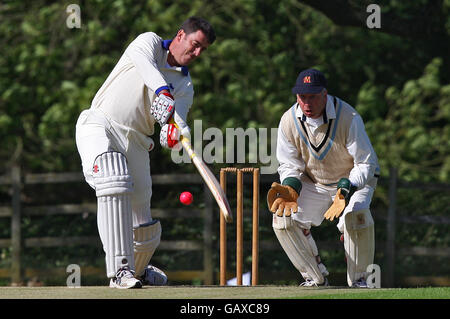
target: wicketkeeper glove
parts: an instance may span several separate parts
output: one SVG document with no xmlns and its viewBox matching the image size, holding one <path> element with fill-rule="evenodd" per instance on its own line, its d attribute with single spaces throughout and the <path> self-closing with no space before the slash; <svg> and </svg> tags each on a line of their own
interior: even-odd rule
<svg viewBox="0 0 450 319">
<path fill-rule="evenodd" d="M 176 126 L 175 124 L 164 124 L 161 129 L 160 134 L 160 142 L 161 146 L 162 146 L 169 149 L 177 151 L 181 151 L 182 145 L 180 141 L 180 131 Z"/>
<path fill-rule="evenodd" d="M 353 194 L 358 188 L 352 184 L 349 179 L 345 178 L 341 178 L 338 182 L 337 187 L 337 192 L 334 199 L 333 203 L 325 213 L 324 215 L 325 219 L 332 221 L 334 218 L 338 218 L 342 213 L 345 208 L 348 204 L 350 199 Z"/>
<path fill-rule="evenodd" d="M 170 93 L 166 92 L 161 92 L 155 99 L 150 108 L 150 112 L 156 120 L 161 126 L 165 125 L 169 120 L 173 114 L 175 109 L 175 102 L 173 97 Z"/>
<path fill-rule="evenodd" d="M 337 187 L 338 191 L 340 188 L 340 194 L 343 195 L 346 202 L 347 205 L 351 197 L 357 189 L 357 187 L 351 183 L 349 179 L 347 178 L 341 178 L 338 182 Z"/>
<path fill-rule="evenodd" d="M 289 217 L 292 213 L 296 213 L 298 210 L 298 206 L 297 201 L 301 187 L 300 181 L 296 180 L 297 190 L 291 186 L 286 184 L 282 185 L 276 182 L 272 183 L 271 188 L 268 192 L 267 197 L 268 208 L 272 213 L 276 213 L 280 217 L 284 215 Z"/>
</svg>

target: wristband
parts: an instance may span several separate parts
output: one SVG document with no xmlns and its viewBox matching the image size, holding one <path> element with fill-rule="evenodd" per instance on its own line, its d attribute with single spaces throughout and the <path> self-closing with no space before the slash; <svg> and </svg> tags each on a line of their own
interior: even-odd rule
<svg viewBox="0 0 450 319">
<path fill-rule="evenodd" d="M 283 180 L 282 185 L 286 185 L 291 187 L 298 193 L 296 194 L 300 194 L 300 192 L 302 188 L 302 184 L 300 180 L 294 177 L 288 177 Z"/>
</svg>

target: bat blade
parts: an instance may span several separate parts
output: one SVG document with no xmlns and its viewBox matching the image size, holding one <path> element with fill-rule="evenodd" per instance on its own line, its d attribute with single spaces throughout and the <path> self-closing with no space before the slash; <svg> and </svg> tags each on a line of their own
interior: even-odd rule
<svg viewBox="0 0 450 319">
<path fill-rule="evenodd" d="M 233 221 L 232 212 L 226 196 L 222 188 L 214 175 L 204 162 L 202 160 L 194 151 L 188 138 L 182 135 L 180 137 L 180 141 L 183 147 L 186 151 L 213 195 L 225 219 L 225 221 L 229 223 Z M 174 124 L 178 129 L 179 127 L 175 121 L 173 117 L 169 121 L 170 124 Z"/>
<path fill-rule="evenodd" d="M 184 148 L 185 149 L 205 182 L 213 195 L 227 223 L 231 223 L 233 219 L 231 209 L 225 194 L 222 188 L 214 175 L 204 162 L 196 154 L 193 150 L 190 141 L 185 137 L 181 137 L 181 142 Z"/>
</svg>

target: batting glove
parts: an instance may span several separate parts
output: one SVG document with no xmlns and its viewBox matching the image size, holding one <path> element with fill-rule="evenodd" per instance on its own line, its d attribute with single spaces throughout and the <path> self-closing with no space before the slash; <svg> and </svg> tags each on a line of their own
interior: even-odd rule
<svg viewBox="0 0 450 319">
<path fill-rule="evenodd" d="M 180 140 L 180 131 L 176 126 L 175 124 L 164 124 L 161 129 L 160 134 L 160 144 L 165 148 L 172 149 L 170 150 L 180 151 L 182 147 Z"/>
<path fill-rule="evenodd" d="M 173 114 L 175 109 L 175 102 L 173 96 L 167 92 L 163 92 L 156 97 L 150 108 L 150 112 L 156 120 L 161 126 L 165 125 Z"/>
</svg>

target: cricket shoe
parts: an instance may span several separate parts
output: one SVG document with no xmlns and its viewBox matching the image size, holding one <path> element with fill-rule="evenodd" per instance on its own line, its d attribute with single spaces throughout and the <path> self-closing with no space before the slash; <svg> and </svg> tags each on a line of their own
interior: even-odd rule
<svg viewBox="0 0 450 319">
<path fill-rule="evenodd" d="M 365 279 L 363 278 L 361 278 L 355 282 L 353 282 L 351 288 L 369 288 Z"/>
<path fill-rule="evenodd" d="M 168 280 L 166 275 L 163 271 L 156 267 L 151 265 L 148 265 L 146 269 L 145 268 L 144 273 L 141 280 L 143 285 L 156 286 L 161 286 L 166 285 Z"/>
<path fill-rule="evenodd" d="M 306 279 L 303 283 L 300 284 L 300 287 L 324 287 L 329 286 L 329 283 L 327 277 L 324 277 L 324 282 L 321 284 L 317 284 L 314 280 L 310 279 Z"/>
<path fill-rule="evenodd" d="M 110 279 L 110 287 L 113 288 L 123 289 L 140 288 L 142 287 L 142 282 L 134 277 L 134 272 L 127 267 L 121 267 L 117 272 L 115 277 Z"/>
</svg>

